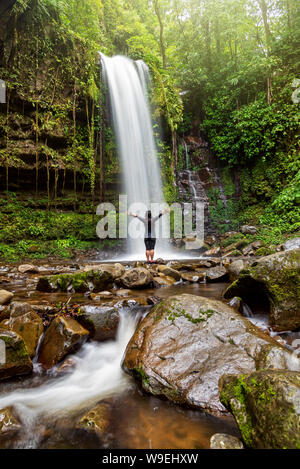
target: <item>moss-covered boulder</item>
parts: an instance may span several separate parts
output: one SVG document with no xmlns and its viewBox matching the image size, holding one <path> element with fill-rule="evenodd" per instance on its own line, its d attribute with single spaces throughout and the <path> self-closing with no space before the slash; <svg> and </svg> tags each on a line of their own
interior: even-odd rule
<svg viewBox="0 0 300 469">
<path fill-rule="evenodd" d="M 46 368 L 50 368 L 58 363 L 68 354 L 76 350 L 85 343 L 89 335 L 88 331 L 78 323 L 75 319 L 61 316 L 57 316 L 52 321 L 44 336 L 43 340 L 40 346 L 38 354 L 38 361 Z"/>
<path fill-rule="evenodd" d="M 12 331 L 4 329 L 0 329 L 0 380 L 6 379 L 12 377 L 31 373 L 33 368 L 32 363 L 29 356 L 28 351 L 23 338 L 16 333 Z"/>
<path fill-rule="evenodd" d="M 287 448 L 291 449 L 300 448 L 300 373 L 291 371 L 262 370 L 246 375 L 234 376 L 226 375 L 221 378 L 219 383 L 220 389 L 220 398 L 225 407 L 232 412 L 238 424 L 243 440 L 247 446 L 253 448 L 280 449 Z"/>
<path fill-rule="evenodd" d="M 81 292 L 83 293 L 88 291 L 97 292 L 111 288 L 113 284 L 113 277 L 111 273 L 106 270 L 96 270 L 82 271 L 71 274 L 61 274 L 57 275 L 40 277 L 37 284 L 37 290 L 45 292 L 55 292 L 60 291 Z"/>
<path fill-rule="evenodd" d="M 270 312 L 270 323 L 277 331 L 289 330 L 293 330 L 300 327 L 300 249 L 295 250 L 280 252 L 265 257 L 255 262 L 249 267 L 239 273 L 238 279 L 231 284 L 224 293 L 224 298 L 231 298 L 235 296 L 239 296 L 247 303 L 251 302 L 254 297 L 258 298 L 260 296 L 268 301 Z"/>
<path fill-rule="evenodd" d="M 97 271 L 105 271 L 111 274 L 114 280 L 121 277 L 125 272 L 125 268 L 122 264 L 118 263 L 113 263 L 115 264 L 100 264 L 88 265 L 84 267 L 84 271 L 88 271 L 92 270 Z"/>
<path fill-rule="evenodd" d="M 266 345 L 271 345 L 268 353 L 293 355 L 275 341 L 263 333 L 228 305 L 216 300 L 188 294 L 183 294 L 167 298 L 153 308 L 138 326 L 127 347 L 123 367 L 141 381 L 144 389 L 155 395 L 163 395 L 177 403 L 218 413 L 226 410 L 219 400 L 218 383 L 219 378 L 225 373 L 237 374 L 248 373 L 257 369 L 257 360 Z"/>
</svg>

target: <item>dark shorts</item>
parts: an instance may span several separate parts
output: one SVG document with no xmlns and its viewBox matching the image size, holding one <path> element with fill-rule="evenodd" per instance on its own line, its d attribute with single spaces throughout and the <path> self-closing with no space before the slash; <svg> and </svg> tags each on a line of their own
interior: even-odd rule
<svg viewBox="0 0 300 469">
<path fill-rule="evenodd" d="M 155 238 L 145 238 L 144 240 L 146 248 L 147 251 L 152 250 L 153 250 L 155 246 L 156 240 Z"/>
</svg>

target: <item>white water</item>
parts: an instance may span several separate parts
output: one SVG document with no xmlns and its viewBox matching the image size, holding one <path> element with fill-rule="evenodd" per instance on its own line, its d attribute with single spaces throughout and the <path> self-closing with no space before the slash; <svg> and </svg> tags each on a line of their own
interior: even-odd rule
<svg viewBox="0 0 300 469">
<path fill-rule="evenodd" d="M 120 393 L 129 388 L 132 384 L 130 377 L 123 372 L 120 365 L 127 345 L 135 329 L 137 318 L 133 313 L 127 313 L 123 311 L 120 315 L 120 321 L 116 340 L 101 343 L 93 342 L 85 344 L 79 353 L 72 356 L 75 363 L 74 369 L 65 375 L 38 387 L 22 389 L 0 397 L 0 409 L 9 406 L 13 406 L 23 424 L 29 428 L 33 427 L 41 415 L 48 417 L 59 416 L 83 409 L 87 406 L 92 406 L 105 397 Z"/>
<path fill-rule="evenodd" d="M 122 165 L 124 192 L 127 196 L 128 208 L 132 204 L 144 204 L 144 208 L 132 207 L 130 211 L 144 216 L 146 210 L 151 208 L 150 203 L 157 203 L 162 204 L 164 200 L 162 190 L 162 184 L 153 131 L 147 91 L 150 80 L 148 68 L 144 62 L 140 60 L 135 62 L 127 57 L 121 56 L 107 57 L 100 53 L 104 72 L 104 76 L 108 87 L 113 123 L 118 149 Z M 130 258 L 134 255 L 138 258 L 143 258 L 146 254 L 143 240 L 144 234 L 144 227 L 140 220 L 129 218 L 130 232 L 128 238 L 128 245 Z M 166 250 L 165 243 L 157 242 L 156 249 L 156 257 L 164 257 Z M 156 224 L 156 237 L 159 238 L 159 226 L 160 220 Z M 159 209 L 153 211 L 154 216 L 158 213 Z"/>
</svg>

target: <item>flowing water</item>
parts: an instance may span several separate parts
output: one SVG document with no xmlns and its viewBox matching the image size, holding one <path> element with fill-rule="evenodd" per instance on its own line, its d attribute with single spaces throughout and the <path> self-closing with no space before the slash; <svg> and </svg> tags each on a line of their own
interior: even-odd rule
<svg viewBox="0 0 300 469">
<path fill-rule="evenodd" d="M 124 192 L 127 196 L 127 204 L 131 212 L 144 216 L 146 210 L 151 208 L 150 203 L 162 204 L 164 202 L 160 172 L 152 124 L 147 90 L 150 83 L 150 77 L 148 68 L 144 62 L 140 60 L 135 62 L 127 57 L 121 56 L 108 57 L 101 53 L 101 59 L 108 91 L 114 130 L 122 166 L 124 188 Z M 142 258 L 145 251 L 143 240 L 144 234 L 144 226 L 139 220 L 130 218 L 128 228 L 128 246 L 130 258 Z M 157 250 L 158 257 L 164 257 L 168 243 L 159 243 Z M 159 211 L 158 205 L 153 211 L 154 217 Z M 159 236 L 159 225 L 156 230 Z M 167 220 L 162 220 L 163 225 Z"/>
</svg>

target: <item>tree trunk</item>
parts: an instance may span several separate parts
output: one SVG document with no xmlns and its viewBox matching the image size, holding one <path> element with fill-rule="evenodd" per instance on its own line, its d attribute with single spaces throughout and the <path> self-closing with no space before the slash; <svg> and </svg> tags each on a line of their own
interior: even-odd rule
<svg viewBox="0 0 300 469">
<path fill-rule="evenodd" d="M 164 42 L 164 26 L 161 14 L 161 12 L 159 0 L 154 0 L 154 8 L 156 15 L 158 19 L 160 31 L 160 48 L 161 52 L 163 69 L 166 69 L 166 52 Z"/>
</svg>

